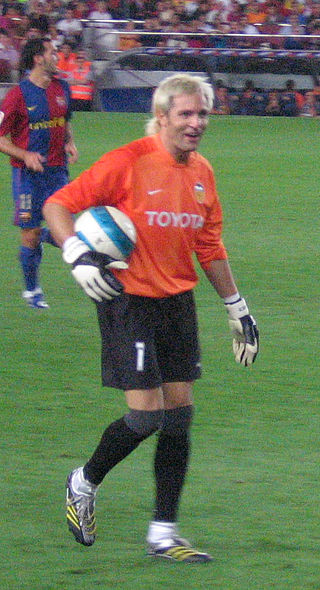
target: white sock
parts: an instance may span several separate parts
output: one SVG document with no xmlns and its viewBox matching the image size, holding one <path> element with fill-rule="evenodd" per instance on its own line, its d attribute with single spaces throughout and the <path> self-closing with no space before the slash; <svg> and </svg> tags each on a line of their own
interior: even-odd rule
<svg viewBox="0 0 320 590">
<path fill-rule="evenodd" d="M 164 542 L 165 545 L 168 540 L 172 540 L 173 537 L 177 535 L 177 527 L 176 523 L 165 522 L 161 521 L 150 521 L 147 537 L 147 542 L 152 544 Z"/>
<path fill-rule="evenodd" d="M 22 294 L 23 298 L 27 298 L 32 297 L 39 294 L 43 295 L 43 292 L 41 288 L 39 287 L 38 287 L 32 291 L 25 290 Z"/>
<path fill-rule="evenodd" d="M 83 467 L 79 467 L 74 473 L 72 479 L 72 487 L 75 493 L 82 494 L 89 494 L 96 493 L 98 486 L 89 482 L 89 481 L 84 478 Z"/>
</svg>

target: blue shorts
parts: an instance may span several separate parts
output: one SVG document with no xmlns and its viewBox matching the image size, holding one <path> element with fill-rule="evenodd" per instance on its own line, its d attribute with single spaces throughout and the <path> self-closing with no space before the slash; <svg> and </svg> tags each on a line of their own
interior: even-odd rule
<svg viewBox="0 0 320 590">
<path fill-rule="evenodd" d="M 14 224 L 22 228 L 35 228 L 40 226 L 43 219 L 42 208 L 46 199 L 69 182 L 69 177 L 67 168 L 63 166 L 54 166 L 50 167 L 46 167 L 43 173 L 35 172 L 25 168 L 12 168 L 12 189 L 15 209 L 14 216 Z"/>
</svg>

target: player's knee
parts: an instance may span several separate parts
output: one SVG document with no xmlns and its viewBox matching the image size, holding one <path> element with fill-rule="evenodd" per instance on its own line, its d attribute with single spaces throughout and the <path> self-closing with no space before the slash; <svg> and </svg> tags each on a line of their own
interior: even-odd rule
<svg viewBox="0 0 320 590">
<path fill-rule="evenodd" d="M 131 409 L 124 417 L 125 422 L 130 429 L 140 436 L 146 438 L 158 430 L 161 426 L 163 421 L 164 413 L 162 409 L 151 411 L 147 411 L 141 410 Z"/>
<path fill-rule="evenodd" d="M 27 248 L 33 249 L 37 248 L 40 242 L 40 238 L 41 232 L 40 228 L 32 228 L 30 229 L 23 229 L 21 232 L 21 242 L 22 246 L 29 247 Z"/>
<path fill-rule="evenodd" d="M 164 417 L 161 429 L 163 432 L 170 436 L 179 436 L 189 431 L 191 425 L 193 413 L 193 408 L 192 404 L 187 406 L 178 407 L 173 409 L 165 410 Z"/>
</svg>

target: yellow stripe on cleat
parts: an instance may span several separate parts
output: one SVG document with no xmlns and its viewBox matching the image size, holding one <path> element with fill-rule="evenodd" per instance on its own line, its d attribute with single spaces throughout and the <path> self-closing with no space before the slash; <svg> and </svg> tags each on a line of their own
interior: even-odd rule
<svg viewBox="0 0 320 590">
<path fill-rule="evenodd" d="M 183 547 L 172 547 L 166 551 L 166 555 L 167 554 L 178 561 L 183 561 L 188 558 L 194 556 L 199 555 L 199 553 L 191 549 Z"/>
</svg>

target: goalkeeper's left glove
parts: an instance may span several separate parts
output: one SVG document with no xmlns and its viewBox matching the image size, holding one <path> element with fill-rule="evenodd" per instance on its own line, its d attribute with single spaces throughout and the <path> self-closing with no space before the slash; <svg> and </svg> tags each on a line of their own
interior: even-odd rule
<svg viewBox="0 0 320 590">
<path fill-rule="evenodd" d="M 259 350 L 259 332 L 254 319 L 249 313 L 248 308 L 244 299 L 239 296 L 239 299 L 232 303 L 225 303 L 229 318 L 228 319 L 230 329 L 233 335 L 233 351 L 235 355 L 235 361 L 245 366 L 251 365 L 255 360 Z"/>
</svg>

